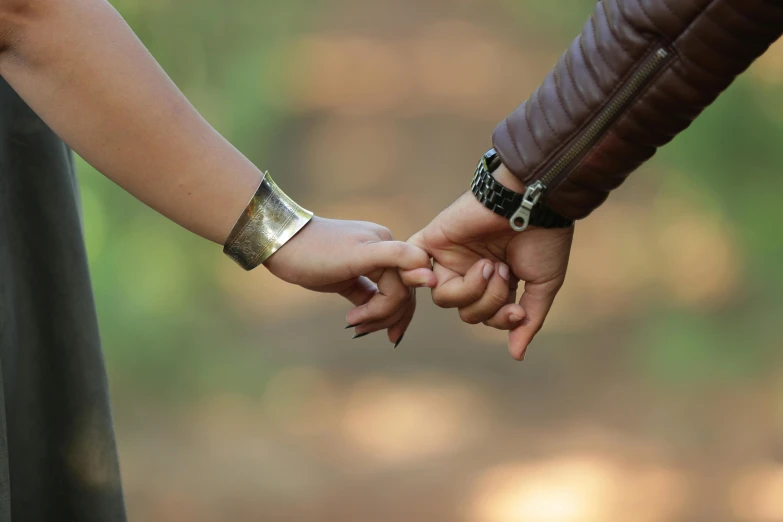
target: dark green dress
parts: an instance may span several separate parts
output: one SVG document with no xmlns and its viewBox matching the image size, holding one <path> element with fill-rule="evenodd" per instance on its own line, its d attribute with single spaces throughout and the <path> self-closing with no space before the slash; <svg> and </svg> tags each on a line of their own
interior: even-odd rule
<svg viewBox="0 0 783 522">
<path fill-rule="evenodd" d="M 0 522 L 113 522 L 126 520 L 104 366 L 80 220 L 77 185 L 70 151 L 0 77 L 0 381 Z"/>
</svg>

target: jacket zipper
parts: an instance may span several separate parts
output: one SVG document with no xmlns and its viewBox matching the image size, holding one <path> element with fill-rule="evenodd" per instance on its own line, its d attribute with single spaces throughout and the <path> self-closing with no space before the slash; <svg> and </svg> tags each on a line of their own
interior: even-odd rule
<svg viewBox="0 0 783 522">
<path fill-rule="evenodd" d="M 516 231 L 520 232 L 526 229 L 529 223 L 531 213 L 538 204 L 548 187 L 568 173 L 569 167 L 579 160 L 586 151 L 600 139 L 619 114 L 633 101 L 635 97 L 648 83 L 657 72 L 667 63 L 671 56 L 671 52 L 664 48 L 660 48 L 645 60 L 635 73 L 630 77 L 621 89 L 601 111 L 567 150 L 533 183 L 527 187 L 520 207 L 510 219 L 512 228 Z"/>
</svg>

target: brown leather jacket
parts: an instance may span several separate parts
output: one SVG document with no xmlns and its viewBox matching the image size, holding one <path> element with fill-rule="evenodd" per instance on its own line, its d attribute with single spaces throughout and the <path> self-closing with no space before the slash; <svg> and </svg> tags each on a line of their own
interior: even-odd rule
<svg viewBox="0 0 783 522">
<path fill-rule="evenodd" d="M 609 193 L 623 182 L 626 177 L 687 126 L 741 73 L 783 33 L 783 0 L 602 0 L 580 34 L 538 89 L 495 129 L 493 141 L 502 161 L 527 187 L 527 196 L 571 219 L 582 219 L 605 201 Z"/>
</svg>

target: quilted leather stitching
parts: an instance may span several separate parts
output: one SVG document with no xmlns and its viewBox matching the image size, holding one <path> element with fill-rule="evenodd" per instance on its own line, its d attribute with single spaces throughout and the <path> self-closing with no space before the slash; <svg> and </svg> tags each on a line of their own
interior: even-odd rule
<svg viewBox="0 0 783 522">
<path fill-rule="evenodd" d="M 654 150 L 690 124 L 691 120 L 729 85 L 736 74 L 744 69 L 783 32 L 783 2 L 772 3 L 759 0 L 678 0 L 686 4 L 675 4 L 668 0 L 603 0 L 607 3 L 599 2 L 581 37 L 571 45 L 540 89 L 496 130 L 508 136 L 499 141 L 506 145 L 509 137 L 515 151 L 497 147 L 500 155 L 517 152 L 510 163 L 516 166 L 522 163 L 522 152 L 528 151 L 528 163 L 522 171 L 514 172 L 527 182 L 556 158 L 605 106 L 650 51 L 651 35 L 659 32 L 661 41 L 670 40 L 674 55 L 655 81 L 636 94 L 636 100 L 603 134 L 601 138 L 584 156 L 583 165 L 587 165 L 597 150 L 602 154 L 600 162 L 589 167 L 590 180 L 581 180 L 578 168 L 560 185 L 569 187 L 566 198 L 572 208 L 564 208 L 561 213 L 572 216 L 589 214 L 596 202 L 594 195 L 585 194 L 581 204 L 575 197 L 575 187 L 597 183 L 599 174 L 621 181 L 628 173 L 628 168 L 646 160 Z M 546 200 L 557 201 L 557 189 L 549 189 Z M 524 135 L 511 135 L 520 124 L 526 131 Z M 589 91 L 580 89 L 579 82 L 592 84 Z M 718 59 L 725 61 L 725 65 L 715 66 Z M 533 134 L 535 122 L 540 134 Z M 739 17 L 729 16 L 728 11 L 737 13 Z M 749 33 L 748 26 L 760 29 Z M 594 185 L 590 191 L 604 190 Z M 617 157 L 614 164 L 606 158 Z M 551 134 L 541 133 L 545 127 Z"/>
<path fill-rule="evenodd" d="M 607 26 L 609 30 L 611 38 L 616 43 L 624 50 L 627 56 L 632 57 L 634 55 L 629 48 L 622 39 L 617 31 L 615 24 L 612 19 L 611 15 L 611 11 L 608 10 L 604 1 L 598 3 L 598 7 L 602 10 L 607 21 Z"/>
<path fill-rule="evenodd" d="M 553 69 L 553 78 L 555 86 L 555 90 L 561 107 L 569 120 L 573 120 L 573 116 L 567 107 L 561 90 L 562 88 L 560 84 L 560 75 L 557 69 Z"/>
<path fill-rule="evenodd" d="M 569 53 L 565 55 L 566 74 L 571 81 L 574 90 L 581 102 L 585 105 L 589 105 L 582 95 L 581 91 L 578 87 L 575 80 L 576 76 L 572 71 L 572 66 Z"/>
<path fill-rule="evenodd" d="M 754 25 L 760 26 L 764 26 L 772 32 L 776 32 L 779 30 L 779 26 L 773 25 L 766 26 L 765 21 L 758 19 L 753 19 L 746 13 L 739 8 L 734 5 L 730 0 L 726 0 L 724 5 L 725 5 L 730 9 L 735 12 L 736 15 L 743 18 L 749 22 Z"/>
<path fill-rule="evenodd" d="M 538 150 L 539 152 L 543 153 L 543 149 L 539 142 L 531 123 L 530 124 L 529 112 L 531 104 L 529 103 L 525 105 L 524 114 L 524 119 L 532 141 Z"/>
<path fill-rule="evenodd" d="M 602 49 L 597 37 L 596 38 L 596 46 L 595 46 L 597 53 L 610 70 L 616 75 L 614 76 L 619 76 L 618 72 L 615 68 L 611 61 L 607 59 L 605 54 Z M 596 17 L 591 15 L 590 19 L 592 27 L 594 34 L 598 34 L 596 26 Z"/>
<path fill-rule="evenodd" d="M 525 161 L 525 157 L 521 152 L 519 148 L 517 140 L 513 130 L 510 125 L 507 117 L 504 121 L 507 132 L 510 138 L 510 140 L 514 147 L 518 157 L 523 166 L 526 170 L 528 167 Z"/>
<path fill-rule="evenodd" d="M 647 9 L 643 0 L 639 0 L 641 1 L 636 2 L 640 9 L 644 14 L 647 18 L 651 26 L 661 35 L 666 34 L 666 31 L 659 27 L 654 17 L 651 17 Z M 664 0 L 658 0 L 662 2 Z"/>
<path fill-rule="evenodd" d="M 591 158 L 600 150 L 602 146 L 611 135 L 615 140 L 619 133 L 615 133 L 610 129 L 587 151 L 573 170 L 578 172 L 580 166 L 589 163 Z M 549 187 L 549 193 L 546 199 L 548 200 L 556 193 L 558 186 L 562 185 L 567 180 L 586 188 L 580 181 L 578 176 L 566 176 L 555 186 Z M 638 99 L 642 99 L 647 92 L 655 86 L 655 77 L 654 79 L 650 82 L 637 94 Z M 624 117 L 621 115 L 611 128 L 617 128 L 619 120 Z M 662 69 L 656 76 L 663 74 L 666 69 Z M 593 187 L 592 190 L 598 190 Z M 594 210 L 590 209 L 588 213 Z M 626 111 L 625 118 L 628 114 Z M 649 56 L 650 52 L 645 57 Z M 585 216 L 578 216 L 580 218 Z"/>
<path fill-rule="evenodd" d="M 569 131 L 567 139 L 555 147 L 528 175 L 523 181 L 527 182 L 542 170 L 542 167 L 550 164 L 557 155 L 561 153 L 575 136 L 579 136 L 582 131 L 590 124 L 594 116 L 602 110 L 606 105 L 622 88 L 625 83 L 634 73 L 637 69 L 637 65 L 645 61 L 654 52 L 659 48 L 657 45 L 648 45 L 648 49 L 636 63 L 633 67 L 626 72 L 624 76 L 617 81 L 615 87 L 611 92 L 604 96 L 598 105 L 583 102 L 586 106 L 590 107 L 589 117 L 579 122 L 579 126 L 574 130 Z M 531 104 L 532 98 L 525 105 Z M 580 97 L 583 101 L 585 99 Z"/>
<path fill-rule="evenodd" d="M 541 95 L 542 89 L 537 89 L 537 98 L 538 104 L 541 109 L 544 120 L 553 136 L 557 137 L 557 133 L 554 128 L 549 118 L 546 113 L 545 105 L 541 103 Z"/>
<path fill-rule="evenodd" d="M 579 45 L 579 49 L 583 59 L 585 65 L 596 86 L 603 92 L 600 78 L 597 71 L 594 68 L 591 62 L 589 55 L 586 54 L 584 50 L 584 39 L 580 38 L 578 41 Z"/>
</svg>

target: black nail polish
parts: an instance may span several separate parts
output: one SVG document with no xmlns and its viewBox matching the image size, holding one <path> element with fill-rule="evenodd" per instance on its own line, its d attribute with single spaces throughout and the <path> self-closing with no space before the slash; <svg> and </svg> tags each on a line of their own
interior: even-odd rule
<svg viewBox="0 0 783 522">
<path fill-rule="evenodd" d="M 344 329 L 347 329 L 354 328 L 364 323 L 357 323 L 355 324 L 350 324 L 346 325 Z"/>
<path fill-rule="evenodd" d="M 394 345 L 394 349 L 396 349 L 402 341 L 403 339 L 405 334 L 403 334 Z"/>
<path fill-rule="evenodd" d="M 365 332 L 367 333 L 357 334 L 352 337 L 352 339 L 357 339 L 365 336 L 370 334 L 372 332 Z"/>
</svg>

